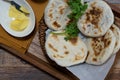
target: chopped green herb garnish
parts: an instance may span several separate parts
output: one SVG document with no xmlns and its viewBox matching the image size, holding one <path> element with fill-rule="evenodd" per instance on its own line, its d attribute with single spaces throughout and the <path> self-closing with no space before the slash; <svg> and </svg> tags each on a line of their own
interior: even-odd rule
<svg viewBox="0 0 120 80">
<path fill-rule="evenodd" d="M 65 30 L 66 35 L 67 34 L 65 38 L 65 40 L 69 40 L 70 38 L 77 37 L 79 33 L 79 29 L 77 28 L 77 24 L 78 20 L 84 13 L 88 6 L 87 4 L 83 4 L 82 5 L 81 0 L 68 0 L 68 4 L 70 7 L 72 11 L 72 13 L 68 15 L 68 18 L 72 20 L 66 27 Z"/>
<path fill-rule="evenodd" d="M 78 20 L 84 13 L 88 6 L 87 4 L 83 4 L 82 5 L 81 0 L 68 0 L 68 4 L 71 9 L 72 13 L 71 11 L 71 14 L 68 15 L 68 18 L 71 20 L 68 24 L 65 29 L 65 32 L 61 33 L 57 33 L 58 35 L 63 34 L 64 34 L 67 36 L 64 38 L 66 41 L 72 38 L 77 37 L 79 33 L 79 29 L 77 28 L 77 24 Z M 56 33 L 55 32 L 55 34 L 56 34 Z"/>
<path fill-rule="evenodd" d="M 76 19 L 76 20 L 80 18 L 84 13 L 88 6 L 87 4 L 83 4 L 82 5 L 81 0 L 69 0 L 68 3 L 68 4 L 70 7 L 72 11 L 72 12 L 69 16 L 70 20 L 72 17 L 72 19 Z"/>
</svg>

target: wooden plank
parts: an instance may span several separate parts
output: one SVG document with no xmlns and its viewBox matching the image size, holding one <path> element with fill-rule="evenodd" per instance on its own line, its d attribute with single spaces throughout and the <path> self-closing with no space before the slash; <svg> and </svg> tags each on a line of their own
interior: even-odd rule
<svg viewBox="0 0 120 80">
<path fill-rule="evenodd" d="M 51 77 L 53 76 L 50 76 L 43 72 L 39 71 L 39 70 L 32 67 L 33 68 L 25 67 L 3 67 L 1 68 L 0 66 L 0 80 L 56 80 L 58 79 Z"/>
<path fill-rule="evenodd" d="M 7 51 L 13 52 L 11 53 L 15 55 L 16 55 L 24 60 L 26 60 L 26 61 L 31 63 L 29 64 L 32 64 L 38 68 L 43 70 L 49 73 L 55 77 L 59 79 L 68 80 L 74 80 L 72 79 L 77 80 L 79 79 L 75 77 L 72 73 L 67 71 L 68 72 L 64 71 L 63 70 L 63 69 L 58 68 L 61 70 L 62 70 L 62 72 L 55 68 L 55 66 L 52 66 L 41 59 L 36 57 L 37 56 L 31 55 L 33 54 L 28 53 L 25 55 L 26 54 L 21 54 L 15 50 L 14 50 L 11 48 L 7 46 L 3 45 L 0 45 Z"/>
<path fill-rule="evenodd" d="M 109 70 L 109 74 L 106 76 L 106 80 L 119 80 L 120 78 L 120 51 L 119 51 L 116 57 L 115 62 L 110 71 Z"/>
<path fill-rule="evenodd" d="M 116 5 L 114 4 L 108 3 L 113 11 L 115 16 L 120 18 L 120 7 L 117 6 L 120 6 L 120 5 Z"/>
<path fill-rule="evenodd" d="M 16 66 L 23 67 L 30 67 L 22 63 L 21 59 L 17 59 L 17 57 L 15 57 L 10 54 L 7 54 L 9 53 L 1 49 L 0 50 L 0 67 L 7 67 L 5 66 L 10 67 L 18 67 Z"/>
<path fill-rule="evenodd" d="M 48 62 L 45 56 L 44 57 L 44 53 L 43 53 L 41 48 L 40 47 L 39 36 L 39 32 L 37 32 L 32 42 L 31 43 L 29 49 L 28 47 L 28 52 L 29 52 L 35 56 L 39 58 L 48 63 Z"/>
<path fill-rule="evenodd" d="M 51 76 L 45 72 L 42 72 L 44 71 L 38 69 L 31 65 L 30 65 L 17 57 L 4 50 L 0 48 L 0 80 L 55 80 L 57 79 Z"/>
<path fill-rule="evenodd" d="M 108 1 L 109 3 L 120 4 L 120 0 L 105 0 Z"/>
</svg>

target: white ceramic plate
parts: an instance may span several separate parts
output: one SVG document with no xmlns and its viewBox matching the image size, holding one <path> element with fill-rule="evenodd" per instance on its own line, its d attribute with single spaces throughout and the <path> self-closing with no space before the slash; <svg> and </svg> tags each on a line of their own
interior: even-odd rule
<svg viewBox="0 0 120 80">
<path fill-rule="evenodd" d="M 11 17 L 10 19 L 9 14 L 9 12 L 10 4 L 2 0 L 0 0 L 0 23 L 6 32 L 7 32 L 11 35 L 15 37 L 24 37 L 28 35 L 34 30 L 35 24 L 35 16 L 33 11 L 31 7 L 26 1 L 27 0 L 12 0 L 14 1 L 20 5 L 24 7 L 29 10 L 30 14 L 29 15 L 29 24 L 27 28 L 22 31 L 15 31 L 10 28 Z"/>
</svg>

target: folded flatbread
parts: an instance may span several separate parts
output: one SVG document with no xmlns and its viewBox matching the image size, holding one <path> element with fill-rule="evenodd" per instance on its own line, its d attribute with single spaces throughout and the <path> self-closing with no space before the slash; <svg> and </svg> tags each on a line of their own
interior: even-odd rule
<svg viewBox="0 0 120 80">
<path fill-rule="evenodd" d="M 52 33 L 48 35 L 45 45 L 46 50 L 47 54 L 49 57 L 51 59 L 57 63 L 59 65 L 64 67 L 67 66 L 71 66 L 76 64 L 83 63 L 85 61 L 87 54 L 88 51 L 86 46 L 84 42 L 82 41 L 80 37 L 73 38 L 67 41 L 64 39 L 65 35 L 57 35 Z M 57 32 L 53 32 L 55 33 L 64 32 L 62 31 L 55 31 Z"/>
<path fill-rule="evenodd" d="M 112 25 L 114 21 L 114 17 L 113 13 L 111 9 L 107 3 L 101 0 L 92 0 L 94 1 L 90 1 L 88 4 L 88 8 L 85 13 L 79 20 L 77 24 L 79 29 L 84 35 L 92 37 L 96 37 L 103 36 L 111 26 Z"/>
<path fill-rule="evenodd" d="M 114 23 L 110 28 L 113 32 L 116 38 L 115 47 L 113 53 L 114 54 L 115 54 L 119 51 L 120 47 L 120 30 Z"/>
<path fill-rule="evenodd" d="M 66 0 L 49 0 L 49 2 L 45 9 L 44 16 L 45 23 L 46 23 L 49 28 L 55 30 L 59 30 L 64 29 L 69 22 L 70 21 L 68 17 L 66 16 L 71 13 L 71 11 L 67 3 L 66 4 Z"/>
<path fill-rule="evenodd" d="M 87 39 L 86 46 L 87 44 L 88 50 L 88 56 L 86 60 L 86 63 L 90 64 L 99 65 L 105 63 L 111 56 L 113 52 L 116 40 L 116 39 L 112 31 L 109 29 L 104 36 L 97 38 L 91 38 Z"/>
</svg>

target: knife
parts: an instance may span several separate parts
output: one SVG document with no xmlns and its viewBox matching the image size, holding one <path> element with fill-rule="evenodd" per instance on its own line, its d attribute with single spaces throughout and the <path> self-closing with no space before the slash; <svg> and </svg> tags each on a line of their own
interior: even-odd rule
<svg viewBox="0 0 120 80">
<path fill-rule="evenodd" d="M 29 15 L 29 13 L 22 10 L 21 9 L 22 6 L 21 6 L 17 3 L 15 1 L 9 0 L 2 0 L 9 3 L 14 6 L 15 6 L 16 9 L 23 13 L 27 15 L 28 13 Z"/>
</svg>

